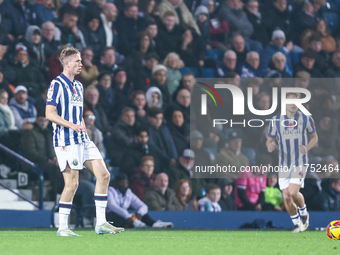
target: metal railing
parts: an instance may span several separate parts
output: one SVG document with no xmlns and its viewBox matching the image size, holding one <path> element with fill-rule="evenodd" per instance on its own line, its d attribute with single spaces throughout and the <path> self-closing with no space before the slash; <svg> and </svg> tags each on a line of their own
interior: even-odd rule
<svg viewBox="0 0 340 255">
<path fill-rule="evenodd" d="M 36 207 L 40 210 L 44 209 L 43 208 L 43 199 L 44 179 L 42 170 L 37 166 L 37 165 L 13 151 L 2 144 L 0 142 L 0 150 L 1 150 L 10 155 L 14 157 L 20 161 L 30 166 L 38 173 L 39 177 L 39 201 L 38 205 L 37 205 L 29 199 L 11 189 L 0 183 L 0 185 L 16 195 L 22 199 L 28 202 Z"/>
</svg>

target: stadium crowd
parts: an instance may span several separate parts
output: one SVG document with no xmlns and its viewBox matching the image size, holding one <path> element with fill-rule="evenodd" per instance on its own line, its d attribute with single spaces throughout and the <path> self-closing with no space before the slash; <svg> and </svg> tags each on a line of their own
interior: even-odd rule
<svg viewBox="0 0 340 255">
<path fill-rule="evenodd" d="M 292 78 L 289 85 L 309 89 L 313 99 L 305 105 L 313 114 L 319 139 L 318 146 L 310 151 L 310 162 L 326 166 L 326 171 L 308 173 L 303 192 L 309 210 L 340 211 L 340 180 L 329 171 L 329 165 L 337 166 L 340 158 L 340 112 L 340 83 L 334 78 L 340 78 L 340 30 L 339 23 L 340 1 L 336 0 L 247 0 L 141 0 L 95 0 L 91 1 L 69 0 L 0 0 L 0 143 L 20 153 L 43 169 L 46 180 L 50 180 L 48 199 L 53 200 L 63 184 L 52 145 L 52 131 L 45 117 L 45 103 L 49 82 L 63 71 L 58 57 L 63 47 L 74 46 L 82 52 L 83 69 L 76 79 L 82 82 L 84 89 L 84 119 L 88 134 L 100 150 L 108 166 L 126 175 L 130 189 L 118 187 L 118 180 L 112 180 L 112 193 L 134 194 L 133 202 L 142 212 L 137 215 L 143 224 L 151 225 L 155 222 L 149 218 L 142 201 L 152 210 L 196 210 L 217 212 L 223 210 L 283 210 L 281 193 L 277 186 L 277 175 L 256 173 L 249 177 L 241 174 L 218 179 L 191 179 L 194 166 L 217 164 L 240 166 L 244 165 L 275 164 L 275 159 L 265 154 L 266 127 L 254 129 L 213 129 L 204 124 L 190 131 L 190 109 L 192 93 L 197 77 L 229 79 L 229 83 L 244 89 L 253 87 L 255 108 L 265 110 L 271 107 L 271 88 L 285 86 L 282 78 Z M 93 203 L 94 177 L 83 170 L 78 191 L 82 204 Z M 111 199 L 108 210 L 132 225 L 125 208 L 121 214 Z M 1 157 L 1 163 L 15 169 L 22 166 L 6 157 Z M 26 169 L 32 181 L 37 179 L 34 173 Z M 247 112 L 246 119 L 252 119 L 252 114 Z"/>
</svg>

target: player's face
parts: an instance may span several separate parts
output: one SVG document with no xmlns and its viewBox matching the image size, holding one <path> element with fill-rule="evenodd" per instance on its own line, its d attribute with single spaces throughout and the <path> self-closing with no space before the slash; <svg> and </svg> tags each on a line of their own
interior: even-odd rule
<svg viewBox="0 0 340 255">
<path fill-rule="evenodd" d="M 81 71 L 83 65 L 82 64 L 80 54 L 75 54 L 70 56 L 69 56 L 67 60 L 65 61 L 66 67 L 71 75 L 78 75 Z"/>
<path fill-rule="evenodd" d="M 298 108 L 295 104 L 287 104 L 286 109 L 286 110 L 292 114 L 295 114 L 297 112 Z M 289 95 L 288 97 L 287 95 L 287 99 L 291 99 L 296 98 L 297 100 L 297 97 L 293 95 Z"/>
<path fill-rule="evenodd" d="M 213 202 L 218 202 L 220 200 L 221 194 L 221 190 L 219 189 L 213 189 L 215 190 L 210 190 L 208 194 L 207 195 L 208 198 Z"/>
</svg>

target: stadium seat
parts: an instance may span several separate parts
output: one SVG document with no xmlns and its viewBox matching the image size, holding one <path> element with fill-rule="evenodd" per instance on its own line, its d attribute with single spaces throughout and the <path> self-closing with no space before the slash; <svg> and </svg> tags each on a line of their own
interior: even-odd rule
<svg viewBox="0 0 340 255">
<path fill-rule="evenodd" d="M 215 76 L 215 72 L 213 68 L 202 68 L 202 72 L 203 78 L 214 78 Z"/>
<path fill-rule="evenodd" d="M 221 63 L 223 60 L 224 51 L 220 49 L 209 49 L 211 50 L 207 50 L 207 57 L 215 60 L 219 63 Z"/>
<path fill-rule="evenodd" d="M 198 71 L 197 68 L 191 67 L 183 67 L 185 68 L 181 68 L 180 71 L 182 75 L 182 76 L 186 73 L 191 72 L 196 76 L 194 77 L 198 77 L 200 76 Z"/>
<path fill-rule="evenodd" d="M 256 163 L 256 153 L 254 148 L 242 148 L 241 150 L 244 155 L 248 158 L 250 166 L 251 165 L 255 165 Z"/>
</svg>

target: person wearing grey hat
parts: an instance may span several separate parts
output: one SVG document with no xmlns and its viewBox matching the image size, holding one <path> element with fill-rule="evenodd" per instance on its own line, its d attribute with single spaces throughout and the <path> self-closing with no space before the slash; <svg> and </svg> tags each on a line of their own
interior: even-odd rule
<svg viewBox="0 0 340 255">
<path fill-rule="evenodd" d="M 222 209 L 222 211 L 225 211 L 236 210 L 236 207 L 234 199 L 234 191 L 233 193 L 234 187 L 234 182 L 232 179 L 228 178 L 219 178 L 217 184 L 220 186 L 221 190 L 221 197 L 218 203 L 219 203 Z"/>
<path fill-rule="evenodd" d="M 197 24 L 200 30 L 202 36 L 201 36 L 203 43 L 205 46 L 207 50 L 211 49 L 211 42 L 209 29 L 209 12 L 207 7 L 203 5 L 199 5 L 201 6 L 198 6 L 194 14 Z"/>
</svg>

